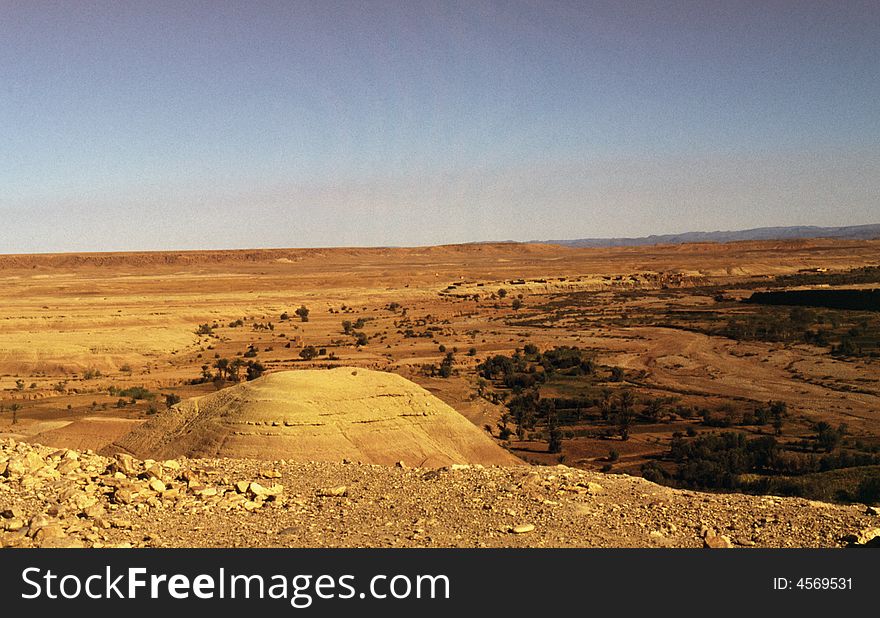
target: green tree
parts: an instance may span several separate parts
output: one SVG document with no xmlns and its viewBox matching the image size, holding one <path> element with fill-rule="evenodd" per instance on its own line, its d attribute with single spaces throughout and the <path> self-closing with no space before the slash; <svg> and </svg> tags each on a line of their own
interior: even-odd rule
<svg viewBox="0 0 880 618">
<path fill-rule="evenodd" d="M 245 361 L 239 358 L 234 358 L 229 364 L 227 372 L 230 380 L 237 382 L 241 380 L 240 373 L 241 369 L 245 366 Z"/>
<path fill-rule="evenodd" d="M 785 416 L 787 416 L 787 403 L 783 401 L 776 401 L 774 402 L 770 402 L 770 414 L 773 420 L 773 425 L 776 435 L 781 435 Z"/>
<path fill-rule="evenodd" d="M 297 316 L 299 316 L 302 322 L 309 322 L 309 316 L 310 310 L 304 305 L 300 306 L 295 312 Z"/>
<path fill-rule="evenodd" d="M 500 418 L 499 422 L 497 424 L 499 431 L 499 438 L 502 440 L 508 440 L 513 433 L 509 425 L 512 416 L 508 413 L 503 413 Z"/>
<path fill-rule="evenodd" d="M 621 439 L 625 441 L 629 439 L 629 434 L 632 423 L 633 412 L 633 408 L 635 401 L 635 397 L 632 392 L 628 390 L 623 390 L 619 396 L 619 402 L 617 418 L 617 426 Z"/>
<path fill-rule="evenodd" d="M 560 453 L 562 450 L 562 443 L 563 433 L 559 425 L 555 403 L 551 400 L 542 400 L 542 413 L 546 414 L 548 431 L 548 453 Z"/>
<path fill-rule="evenodd" d="M 656 422 L 662 414 L 664 402 L 661 398 L 652 398 L 646 403 L 645 410 L 645 416 L 651 420 Z"/>
<path fill-rule="evenodd" d="M 220 358 L 215 361 L 213 366 L 217 371 L 217 378 L 221 380 L 226 379 L 228 374 L 229 366 L 229 360 L 225 358 Z"/>
<path fill-rule="evenodd" d="M 246 377 L 247 381 L 251 381 L 256 379 L 262 376 L 265 371 L 265 367 L 258 361 L 248 361 L 246 368 Z"/>
</svg>

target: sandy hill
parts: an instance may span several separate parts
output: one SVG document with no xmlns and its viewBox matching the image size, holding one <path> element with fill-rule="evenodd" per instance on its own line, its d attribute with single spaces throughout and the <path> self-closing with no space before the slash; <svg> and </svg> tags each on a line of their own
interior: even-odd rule
<svg viewBox="0 0 880 618">
<path fill-rule="evenodd" d="M 200 457 L 237 457 L 302 461 L 341 461 L 345 459 L 367 463 L 392 464 L 401 461 L 410 466 L 433 467 L 467 463 L 510 465 L 521 463 L 453 409 L 421 387 L 396 374 L 345 367 L 328 370 L 306 370 L 278 372 L 204 396 L 187 400 L 153 418 L 113 443 L 107 450 L 126 452 L 143 458 Z"/>
</svg>

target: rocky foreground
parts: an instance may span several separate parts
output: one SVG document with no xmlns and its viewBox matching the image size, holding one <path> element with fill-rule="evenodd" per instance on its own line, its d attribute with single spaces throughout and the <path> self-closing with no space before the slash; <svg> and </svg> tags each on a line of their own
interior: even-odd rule
<svg viewBox="0 0 880 618">
<path fill-rule="evenodd" d="M 880 519 L 877 508 L 863 505 L 833 505 L 800 499 L 709 494 L 665 488 L 639 478 L 591 473 L 565 467 L 508 467 L 456 466 L 432 470 L 351 463 L 295 463 L 229 459 L 140 461 L 125 455 L 107 456 L 0 440 L 0 547 L 715 547 L 838 547 L 880 543 Z"/>
</svg>

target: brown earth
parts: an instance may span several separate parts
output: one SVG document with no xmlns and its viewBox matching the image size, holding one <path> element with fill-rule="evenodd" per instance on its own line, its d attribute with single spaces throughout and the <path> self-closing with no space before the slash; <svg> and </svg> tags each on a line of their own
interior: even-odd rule
<svg viewBox="0 0 880 618">
<path fill-rule="evenodd" d="M 576 249 L 543 245 L 489 244 L 417 248 L 272 250 L 0 256 L 0 437 L 64 448 L 103 450 L 141 424 L 163 416 L 165 394 L 209 398 L 235 383 L 210 379 L 215 361 L 250 356 L 272 373 L 346 366 L 392 373 L 417 383 L 471 422 L 484 440 L 498 440 L 496 424 L 505 408 L 477 395 L 476 364 L 494 354 L 510 354 L 529 341 L 542 349 L 570 344 L 594 350 L 599 362 L 623 367 L 638 397 L 672 396 L 689 405 L 751 404 L 771 399 L 787 402 L 791 414 L 783 441 L 812 440 L 812 422 L 848 423 L 851 438 L 875 445 L 880 437 L 880 383 L 877 358 L 837 358 L 816 346 L 733 340 L 661 325 L 656 321 L 632 322 L 626 315 L 659 315 L 667 309 L 706 309 L 715 303 L 700 287 L 722 285 L 738 298 L 754 290 L 735 286 L 808 269 L 839 271 L 880 264 L 880 241 L 803 240 L 599 249 Z M 562 454 L 550 454 L 541 438 L 513 446 L 514 452 L 532 462 L 556 463 L 561 455 L 568 464 L 594 470 L 608 465 L 609 450 L 620 451 L 613 471 L 636 472 L 645 460 L 667 449 L 673 431 L 703 430 L 693 418 L 636 426 L 628 441 L 592 438 L 565 440 Z M 312 496 L 316 487 L 357 482 L 375 486 L 417 514 L 417 498 L 404 483 L 433 496 L 431 486 L 467 501 L 480 495 L 421 481 L 421 471 L 325 463 L 289 463 L 284 482 L 288 495 L 300 495 L 310 510 L 335 504 Z M 499 527 L 532 518 L 545 545 L 575 533 L 544 532 L 554 512 L 513 493 L 515 516 L 497 518 Z M 684 508 L 674 526 L 691 526 L 676 544 L 700 544 L 692 534 L 702 512 L 685 504 L 704 495 L 648 486 Z M 802 539 L 793 528 L 787 540 L 781 527 L 757 544 L 836 544 L 834 534 L 865 523 L 847 518 L 844 525 L 829 525 L 817 540 Z M 581 479 L 595 479 L 616 496 L 606 507 L 631 518 L 624 498 L 641 489 L 611 490 L 617 482 L 640 488 L 641 481 L 615 476 L 606 481 L 585 471 L 566 471 Z M 741 506 L 763 504 L 757 497 L 719 496 L 704 498 L 720 509 L 719 526 Z M 528 470 L 486 468 L 487 484 L 513 487 Z M 560 318 L 548 304 L 577 293 L 587 294 L 580 305 L 568 307 L 573 319 Z M 216 465 L 247 477 L 260 463 L 225 459 Z M 430 371 L 451 350 L 455 356 L 453 374 L 443 379 Z M 341 324 L 360 320 L 368 342 L 360 346 Z M 449 511 L 442 527 L 470 526 L 451 518 L 473 514 L 466 509 Z M 311 344 L 327 353 L 306 362 L 299 352 Z M 376 462 L 380 453 L 347 456 L 339 452 L 332 457 Z M 152 398 L 131 398 L 124 389 L 143 386 Z M 783 501 L 786 522 L 804 503 Z M 317 543 L 321 535 L 312 530 L 290 540 Z M 621 538 L 638 545 L 644 540 L 629 527 Z M 383 460 L 420 464 L 414 453 Z M 301 304 L 311 309 L 307 323 L 293 313 Z M 498 531 L 493 544 L 521 542 Z M 281 528 L 260 520 L 248 530 Z M 214 326 L 208 334 L 196 334 L 199 324 Z M 447 544 L 463 542 L 435 531 Z M 600 525 L 586 536 L 603 538 Z M 254 455 L 254 442 L 238 454 Z M 122 532 L 109 532 L 112 541 L 123 539 Z M 212 455 L 212 449 L 180 453 Z"/>
</svg>

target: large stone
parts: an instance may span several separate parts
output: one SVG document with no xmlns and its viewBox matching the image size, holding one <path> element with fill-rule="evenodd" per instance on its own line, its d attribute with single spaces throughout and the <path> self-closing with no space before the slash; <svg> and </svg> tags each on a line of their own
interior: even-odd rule
<svg viewBox="0 0 880 618">
<path fill-rule="evenodd" d="M 594 495 L 601 493 L 605 490 L 600 484 L 593 482 L 587 482 L 587 490 L 589 494 Z"/>
<path fill-rule="evenodd" d="M 72 538 L 62 534 L 61 536 L 48 538 L 43 540 L 39 543 L 42 548 L 58 548 L 67 549 L 82 548 L 86 546 L 81 540 Z"/>
<path fill-rule="evenodd" d="M 12 507 L 0 511 L 0 517 L 7 519 L 15 518 L 19 518 L 23 517 L 23 510 L 17 507 Z"/>
<path fill-rule="evenodd" d="M 129 504 L 134 500 L 134 493 L 130 489 L 123 487 L 118 487 L 113 494 L 113 502 L 124 505 Z"/>
<path fill-rule="evenodd" d="M 91 519 L 95 519 L 103 517 L 106 513 L 104 507 L 100 504 L 94 504 L 90 506 L 83 509 L 82 514 L 85 517 Z"/>
<path fill-rule="evenodd" d="M 34 451 L 29 451 L 24 458 L 24 463 L 29 473 L 33 473 L 45 467 L 47 464 L 46 460 Z"/>
<path fill-rule="evenodd" d="M 705 548 L 717 549 L 732 548 L 733 544 L 728 536 L 712 534 L 707 536 L 703 539 Z"/>
<path fill-rule="evenodd" d="M 23 459 L 24 458 L 16 457 L 9 460 L 6 464 L 6 469 L 4 473 L 5 476 L 11 479 L 18 478 L 24 475 L 29 471 Z"/>
<path fill-rule="evenodd" d="M 137 476 L 139 472 L 139 467 L 136 461 L 132 456 L 125 453 L 119 453 L 114 456 L 114 461 L 111 465 L 113 472 L 120 472 L 129 477 Z"/>
<path fill-rule="evenodd" d="M 319 489 L 317 494 L 321 497 L 342 497 L 346 496 L 348 491 L 346 486 L 342 485 L 342 486 L 331 487 L 327 488 Z"/>
<path fill-rule="evenodd" d="M 85 510 L 94 505 L 97 504 L 98 500 L 96 496 L 83 492 L 81 492 L 74 497 L 73 502 L 77 509 L 81 510 Z"/>
<path fill-rule="evenodd" d="M 58 538 L 62 538 L 66 536 L 65 532 L 61 525 L 53 523 L 41 527 L 37 529 L 33 536 L 34 540 L 39 544 L 43 544 L 49 539 Z"/>
<path fill-rule="evenodd" d="M 284 487 L 280 484 L 275 484 L 270 487 L 265 487 L 256 482 L 251 482 L 249 488 L 249 492 L 257 497 L 266 498 L 279 496 L 283 493 Z"/>
<path fill-rule="evenodd" d="M 78 470 L 80 466 L 79 461 L 71 459 L 66 459 L 59 464 L 57 471 L 61 474 L 65 475 L 70 474 Z"/>
<path fill-rule="evenodd" d="M 864 529 L 859 533 L 856 539 L 855 543 L 859 545 L 865 545 L 869 543 L 874 539 L 880 537 L 880 527 L 873 527 Z"/>
<path fill-rule="evenodd" d="M 4 526 L 4 530 L 13 532 L 20 530 L 24 527 L 24 521 L 18 518 L 12 518 L 5 521 Z"/>
</svg>

